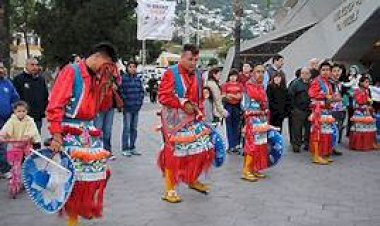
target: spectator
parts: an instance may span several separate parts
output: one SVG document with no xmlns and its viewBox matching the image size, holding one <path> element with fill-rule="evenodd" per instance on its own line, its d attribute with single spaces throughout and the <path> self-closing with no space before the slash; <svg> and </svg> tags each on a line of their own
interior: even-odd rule
<svg viewBox="0 0 380 226">
<path fill-rule="evenodd" d="M 156 77 L 154 76 L 156 75 L 152 75 L 152 76 L 148 81 L 148 86 L 150 95 L 150 99 L 151 103 L 157 103 L 158 86 L 158 81 Z"/>
<path fill-rule="evenodd" d="M 213 103 L 215 108 L 214 117 L 215 115 L 214 120 L 215 122 L 219 122 L 222 118 L 226 118 L 228 113 L 227 112 L 224 108 L 222 102 L 222 98 L 220 84 L 220 71 L 218 68 L 214 68 L 209 71 L 208 78 L 206 84 L 210 89 L 212 93 L 213 99 Z"/>
<path fill-rule="evenodd" d="M 30 108 L 28 109 L 30 110 L 28 114 L 33 118 L 37 126 L 39 132 L 41 133 L 42 120 L 45 116 L 45 112 L 48 102 L 48 90 L 45 81 L 43 77 L 39 75 L 39 71 L 38 62 L 36 58 L 29 58 L 26 62 L 26 68 L 24 72 L 15 77 L 13 82 L 15 87 L 17 91 L 20 96 L 20 100 L 22 100 L 26 102 Z"/>
<path fill-rule="evenodd" d="M 292 134 L 293 136 L 292 129 L 292 117 L 291 119 L 292 114 L 291 113 L 292 109 L 292 105 L 290 103 L 289 110 L 290 112 L 288 116 L 288 127 L 289 139 L 290 143 L 293 143 L 293 139 Z M 300 76 L 301 70 L 303 68 L 298 68 L 295 72 L 295 76 L 292 81 L 291 80 L 288 86 L 288 87 L 292 86 L 292 84 L 296 81 L 297 81 Z"/>
<path fill-rule="evenodd" d="M 284 64 L 284 57 L 278 54 L 276 54 L 272 59 L 272 64 L 268 66 L 267 70 L 264 76 L 264 87 L 266 90 L 269 83 L 269 82 L 275 74 L 275 72 L 281 72 L 284 74 L 282 71 L 282 68 Z"/>
<path fill-rule="evenodd" d="M 313 58 L 309 60 L 309 70 L 311 74 L 311 79 L 312 79 L 316 78 L 319 74 L 318 66 L 319 62 L 319 59 L 315 58 Z"/>
<path fill-rule="evenodd" d="M 308 149 L 309 144 L 310 124 L 308 118 L 311 113 L 309 107 L 310 103 L 310 99 L 308 93 L 309 86 L 311 74 L 309 69 L 305 67 L 301 69 L 300 78 L 295 81 L 289 88 L 289 93 L 292 112 L 291 113 L 292 122 L 293 128 L 292 126 L 293 139 L 292 144 L 294 152 L 300 152 L 301 145 L 304 144 L 304 149 Z"/>
<path fill-rule="evenodd" d="M 138 63 L 134 61 L 129 61 L 127 65 L 127 73 L 122 76 L 121 94 L 124 101 L 123 124 L 122 147 L 122 154 L 125 156 L 130 157 L 133 155 L 141 155 L 141 153 L 137 151 L 135 145 L 137 137 L 137 132 L 138 120 L 139 112 L 142 106 L 144 97 L 144 90 L 143 83 L 141 78 L 137 77 L 137 69 Z"/>
<path fill-rule="evenodd" d="M 227 82 L 223 85 L 222 90 L 222 94 L 225 98 L 224 106 L 228 113 L 228 117 L 226 119 L 226 123 L 228 143 L 229 146 L 228 151 L 231 152 L 237 152 L 240 144 L 240 119 L 241 111 L 240 104 L 244 90 L 243 85 L 237 81 L 239 75 L 238 71 L 233 69 L 228 76 Z"/>
<path fill-rule="evenodd" d="M 0 130 L 6 122 L 10 117 L 12 113 L 12 104 L 19 100 L 19 96 L 15 88 L 11 82 L 7 79 L 6 70 L 3 63 L 0 61 Z M 11 177 L 11 173 L 9 172 L 10 168 L 11 168 L 6 159 L 6 154 L 7 146 L 0 143 L 0 173 L 4 175 L 7 179 Z"/>
<path fill-rule="evenodd" d="M 213 99 L 212 93 L 209 87 L 204 87 L 202 92 L 204 100 L 204 109 L 205 121 L 211 124 L 213 123 L 214 119 L 214 111 L 215 109 L 213 103 L 214 102 Z"/>
<path fill-rule="evenodd" d="M 248 63 L 244 63 L 246 64 L 243 64 L 242 72 L 239 74 L 238 81 L 239 82 L 244 86 L 245 86 L 246 82 L 249 81 L 252 76 L 252 69 L 250 64 Z"/>
<path fill-rule="evenodd" d="M 28 106 L 26 102 L 22 101 L 19 101 L 13 104 L 13 114 L 5 124 L 1 130 L 1 133 L 5 135 L 6 138 L 17 140 L 26 139 L 30 139 L 32 143 L 34 148 L 37 149 L 41 147 L 41 138 L 33 119 L 27 115 L 28 110 Z"/>
<path fill-rule="evenodd" d="M 338 64 L 334 64 L 332 70 L 332 75 L 330 80 L 331 86 L 332 84 L 333 98 L 335 101 L 331 103 L 332 111 L 332 116 L 335 118 L 339 132 L 339 140 L 338 142 L 340 143 L 342 138 L 343 126 L 345 119 L 346 113 L 345 108 L 343 104 L 342 93 L 342 83 L 340 79 L 342 73 L 342 69 L 343 65 Z M 342 155 L 342 153 L 334 148 L 333 153 L 333 155 Z"/>
<path fill-rule="evenodd" d="M 269 108 L 271 115 L 270 120 L 270 124 L 276 127 L 280 128 L 280 133 L 282 130 L 282 125 L 285 118 L 289 113 L 290 106 L 288 90 L 286 86 L 285 77 L 282 72 L 276 72 L 272 76 L 267 90 L 267 94 L 269 102 Z"/>
</svg>

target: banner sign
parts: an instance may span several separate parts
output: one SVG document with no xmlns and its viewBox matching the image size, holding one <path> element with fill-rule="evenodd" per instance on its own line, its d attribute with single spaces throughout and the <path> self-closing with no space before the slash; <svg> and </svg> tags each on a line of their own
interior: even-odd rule
<svg viewBox="0 0 380 226">
<path fill-rule="evenodd" d="M 175 1 L 146 0 L 145 0 L 138 0 L 137 15 L 138 18 L 137 35 L 138 40 L 171 40 L 174 30 L 175 9 L 176 5 Z"/>
</svg>

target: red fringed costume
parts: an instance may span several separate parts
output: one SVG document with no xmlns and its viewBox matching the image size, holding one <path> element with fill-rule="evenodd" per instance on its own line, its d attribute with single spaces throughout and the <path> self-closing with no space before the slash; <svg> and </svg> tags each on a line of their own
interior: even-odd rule
<svg viewBox="0 0 380 226">
<path fill-rule="evenodd" d="M 197 182 L 199 176 L 210 168 L 215 157 L 215 153 L 209 136 L 210 132 L 195 115 L 186 114 L 183 109 L 186 102 L 190 102 L 197 106 L 202 112 L 203 106 L 201 97 L 202 81 L 196 74 L 189 74 L 180 64 L 166 71 L 162 79 L 159 89 L 159 102 L 163 105 L 163 109 L 161 113 L 162 123 L 162 130 L 165 143 L 158 159 L 158 164 L 164 174 L 167 181 L 167 190 L 174 190 L 176 186 L 180 181 L 190 185 Z M 181 88 L 181 93 L 177 92 L 179 87 Z M 178 73 L 173 72 L 177 70 Z"/>
<path fill-rule="evenodd" d="M 249 172 L 256 173 L 269 167 L 268 162 L 269 155 L 268 154 L 267 132 L 270 128 L 268 124 L 268 102 L 266 93 L 263 86 L 249 81 L 246 84 L 246 94 L 243 99 L 243 107 L 246 124 L 245 129 L 245 138 L 244 151 L 245 155 L 250 157 L 247 163 L 247 157 L 245 160 L 246 162 L 245 167 L 249 167 Z"/>
<path fill-rule="evenodd" d="M 321 77 L 323 76 L 319 76 L 313 80 L 311 84 L 308 92 L 311 100 L 312 114 L 310 118 L 312 124 L 310 137 L 311 147 L 311 152 L 318 155 L 320 157 L 326 157 L 331 155 L 333 150 L 333 138 L 332 134 L 333 132 L 332 125 L 335 121 L 331 114 L 331 107 L 329 101 L 332 97 L 332 87 L 327 78 Z"/>
<path fill-rule="evenodd" d="M 111 101 L 106 98 L 111 90 L 113 75 L 118 75 L 116 67 L 112 64 L 106 64 L 102 66 L 98 75 L 91 73 L 85 63 L 85 61 L 81 61 L 78 65 L 67 65 L 58 76 L 50 96 L 47 112 L 47 119 L 50 124 L 49 129 L 51 134 L 61 134 L 64 138 L 63 148 L 73 159 L 75 170 L 75 177 L 76 181 L 70 197 L 63 210 L 70 218 L 75 218 L 79 216 L 89 219 L 101 217 L 103 209 L 103 199 L 104 193 L 110 173 L 106 163 L 109 153 L 103 149 L 101 138 L 101 131 L 96 130 L 92 121 L 96 116 L 102 101 Z"/>
<path fill-rule="evenodd" d="M 372 110 L 370 94 L 368 89 L 363 88 L 359 88 L 354 91 L 354 101 L 355 99 L 354 105 L 355 111 L 353 117 L 350 119 L 353 123 L 350 133 L 349 141 L 349 145 L 350 149 L 360 151 L 369 151 L 374 149 L 376 145 L 376 129 L 375 120 L 372 115 L 373 114 Z"/>
</svg>

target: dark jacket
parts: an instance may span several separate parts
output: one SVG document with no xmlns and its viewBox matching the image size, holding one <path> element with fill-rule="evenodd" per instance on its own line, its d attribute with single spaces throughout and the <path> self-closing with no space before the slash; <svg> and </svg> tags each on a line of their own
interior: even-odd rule
<svg viewBox="0 0 380 226">
<path fill-rule="evenodd" d="M 288 89 L 286 87 L 282 87 L 274 85 L 269 85 L 267 89 L 267 94 L 269 102 L 269 107 L 272 117 L 286 118 L 289 113 L 290 109 L 290 102 L 288 93 Z"/>
<path fill-rule="evenodd" d="M 14 78 L 13 83 L 17 91 L 20 96 L 20 100 L 26 101 L 29 106 L 29 115 L 37 121 L 39 121 L 45 117 L 45 112 L 48 102 L 48 90 L 46 85 L 45 80 L 42 76 L 33 77 L 33 76 L 25 72 L 23 72 Z"/>
<path fill-rule="evenodd" d="M 124 111 L 129 112 L 136 112 L 140 110 L 143 103 L 144 95 L 144 90 L 143 83 L 141 78 L 136 76 L 132 76 L 127 73 L 123 75 L 122 76 L 122 83 L 120 89 L 121 93 L 124 103 Z"/>
<path fill-rule="evenodd" d="M 297 109 L 303 111 L 309 111 L 310 99 L 309 95 L 308 94 L 309 84 L 311 83 L 306 83 L 300 78 L 299 78 L 290 85 L 289 90 L 289 95 L 291 102 L 291 108 L 293 109 Z"/>
<path fill-rule="evenodd" d="M 0 78 L 0 126 L 6 122 L 11 115 L 12 113 L 12 104 L 19 100 L 19 96 L 16 90 L 13 85 L 8 79 Z"/>
<path fill-rule="evenodd" d="M 155 78 L 150 78 L 148 82 L 149 92 L 158 92 L 158 80 Z"/>
</svg>

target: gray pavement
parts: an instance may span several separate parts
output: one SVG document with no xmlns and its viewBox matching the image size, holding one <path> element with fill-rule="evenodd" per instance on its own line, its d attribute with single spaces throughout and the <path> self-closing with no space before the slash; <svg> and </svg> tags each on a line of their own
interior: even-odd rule
<svg viewBox="0 0 380 226">
<path fill-rule="evenodd" d="M 212 192 L 206 196 L 187 189 L 183 184 L 178 190 L 184 201 L 179 204 L 169 204 L 160 200 L 163 190 L 163 180 L 156 164 L 156 160 L 161 144 L 161 137 L 159 133 L 154 132 L 154 127 L 159 121 L 155 114 L 156 105 L 146 104 L 141 113 L 137 148 L 144 154 L 139 157 L 128 158 L 121 156 L 120 145 L 122 123 L 120 114 L 116 114 L 113 139 L 114 149 L 117 160 L 111 162 L 112 176 L 108 187 L 106 196 L 104 218 L 96 221 L 82 221 L 81 225 L 174 226 L 201 226 L 205 225 L 226 226 L 232 225 L 243 226 L 343 226 L 380 226 L 380 152 L 363 153 L 351 152 L 347 150 L 347 139 L 340 148 L 345 153 L 340 157 L 336 157 L 333 165 L 327 166 L 316 166 L 311 164 L 309 153 L 297 153 L 289 152 L 285 160 L 278 167 L 268 170 L 269 178 L 257 183 L 250 183 L 240 180 L 242 161 L 242 156 L 230 155 L 224 167 L 220 169 L 215 169 L 208 175 L 201 179 L 211 184 Z M 39 225 L 54 226 L 65 225 L 65 221 L 54 215 L 44 215 L 36 208 L 24 193 L 16 201 L 8 198 L 6 188 L 6 180 L 0 180 L 0 226 L 35 226 Z"/>
</svg>

